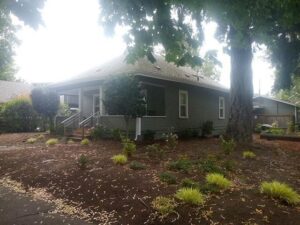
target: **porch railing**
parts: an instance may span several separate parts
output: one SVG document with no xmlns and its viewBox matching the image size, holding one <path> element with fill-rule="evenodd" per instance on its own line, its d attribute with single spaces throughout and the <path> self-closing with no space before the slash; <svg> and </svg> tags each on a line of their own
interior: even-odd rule
<svg viewBox="0 0 300 225">
<path fill-rule="evenodd" d="M 81 112 L 78 112 L 74 114 L 61 122 L 62 126 L 63 124 L 64 131 L 64 135 L 66 135 L 67 131 L 67 129 L 70 129 L 72 131 L 77 128 L 79 127 Z"/>
<path fill-rule="evenodd" d="M 91 127 L 97 124 L 99 124 L 99 120 L 100 112 L 98 112 L 91 114 L 91 115 L 79 123 L 79 127 L 83 127 L 83 128 L 88 126 L 92 126 Z"/>
</svg>

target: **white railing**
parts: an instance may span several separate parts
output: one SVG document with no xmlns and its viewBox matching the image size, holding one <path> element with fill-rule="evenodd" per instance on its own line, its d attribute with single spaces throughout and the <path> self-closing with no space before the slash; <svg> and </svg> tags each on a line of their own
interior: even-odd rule
<svg viewBox="0 0 300 225">
<path fill-rule="evenodd" d="M 91 114 L 91 115 L 79 123 L 79 127 L 85 127 L 90 124 L 92 127 L 94 124 L 95 121 L 97 125 L 99 122 L 99 118 L 100 112 L 98 112 Z"/>
<path fill-rule="evenodd" d="M 77 119 L 78 122 L 80 119 L 80 114 L 82 113 L 78 112 L 73 115 L 62 121 L 61 123 L 65 128 L 68 127 L 72 125 L 74 125 L 74 123 Z"/>
</svg>

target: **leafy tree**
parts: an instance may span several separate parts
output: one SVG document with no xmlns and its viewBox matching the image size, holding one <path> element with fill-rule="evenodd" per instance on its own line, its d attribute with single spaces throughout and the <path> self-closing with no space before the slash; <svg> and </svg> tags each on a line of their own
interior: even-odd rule
<svg viewBox="0 0 300 225">
<path fill-rule="evenodd" d="M 290 89 L 282 89 L 276 93 L 276 97 L 283 100 L 291 102 L 295 104 L 300 105 L 300 77 L 295 77 L 292 82 L 292 85 Z"/>
<path fill-rule="evenodd" d="M 130 119 L 138 117 L 145 115 L 146 110 L 145 107 L 145 102 L 143 93 L 141 87 L 138 82 L 133 76 L 127 75 L 116 76 L 112 77 L 105 82 L 105 88 L 104 93 L 105 99 L 103 102 L 106 110 L 108 114 L 113 115 L 123 115 L 126 126 L 126 136 L 128 137 Z"/>
<path fill-rule="evenodd" d="M 203 35 L 202 22 L 212 20 L 218 24 L 216 35 L 218 39 L 226 44 L 226 50 L 231 58 L 231 69 L 230 112 L 227 128 L 227 134 L 240 142 L 252 141 L 252 103 L 253 91 L 251 66 L 253 54 L 253 48 L 255 44 L 265 44 L 269 48 L 274 63 L 282 62 L 282 58 L 277 53 L 284 51 L 288 59 L 299 60 L 299 51 L 291 54 L 284 45 L 280 45 L 279 39 L 289 40 L 298 44 L 300 20 L 300 0 L 243 0 L 220 1 L 216 0 L 138 0 L 99 0 L 102 8 L 101 19 L 108 33 L 113 34 L 116 25 L 126 26 L 129 30 L 125 38 L 128 48 L 128 62 L 133 62 L 138 58 L 146 55 L 150 60 L 156 61 L 152 53 L 155 46 L 161 43 L 164 48 L 166 61 L 174 61 L 178 65 L 188 64 L 192 66 L 199 65 L 202 60 L 198 57 L 200 47 L 203 41 Z M 290 68 L 279 71 L 280 77 L 289 77 L 294 69 L 294 63 L 280 64 Z"/>
<path fill-rule="evenodd" d="M 202 63 L 201 66 L 197 66 L 195 69 L 198 73 L 209 78 L 213 80 L 218 81 L 220 80 L 221 73 L 220 68 L 222 66 L 221 62 L 217 60 L 217 52 L 215 51 L 210 51 L 206 53 Z"/>
<path fill-rule="evenodd" d="M 42 116 L 44 121 L 48 122 L 50 126 L 50 131 L 53 131 L 54 127 L 54 118 L 59 108 L 59 98 L 57 94 L 53 91 L 51 91 L 47 89 L 40 88 L 36 88 L 32 90 L 31 95 L 32 104 L 34 109 Z M 45 125 L 44 123 L 44 127 L 45 129 Z"/>
</svg>

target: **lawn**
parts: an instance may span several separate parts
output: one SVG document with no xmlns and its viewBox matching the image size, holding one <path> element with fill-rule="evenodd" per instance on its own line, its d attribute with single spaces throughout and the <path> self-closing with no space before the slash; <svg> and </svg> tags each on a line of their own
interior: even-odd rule
<svg viewBox="0 0 300 225">
<path fill-rule="evenodd" d="M 260 186 L 263 181 L 271 181 L 276 180 L 287 184 L 300 194 L 300 144 L 281 141 L 274 142 L 256 139 L 252 147 L 239 147 L 230 154 L 225 154 L 221 147 L 221 141 L 216 138 L 184 140 L 180 140 L 176 148 L 160 151 L 166 143 L 160 142 L 150 148 L 145 144 L 138 144 L 136 151 L 124 165 L 113 162 L 112 157 L 122 153 L 122 144 L 118 141 L 108 140 L 88 143 L 70 142 L 60 139 L 56 143 L 49 145 L 45 144 L 49 137 L 32 134 L 6 134 L 0 136 L 0 185 L 16 185 L 27 193 L 41 193 L 54 199 L 60 199 L 67 204 L 75 208 L 72 212 L 75 216 L 80 216 L 97 224 L 128 224 L 132 225 L 151 224 L 155 225 L 164 224 L 252 224 L 268 224 L 277 225 L 298 224 L 300 220 L 300 210 L 299 205 L 291 205 L 282 200 L 270 197 L 260 192 Z M 153 208 L 153 201 L 157 196 L 168 197 L 167 215 L 163 216 Z M 199 201 L 195 201 L 188 196 L 190 203 L 184 203 L 182 192 L 177 193 L 183 186 L 187 189 L 200 190 Z M 223 175 L 207 177 L 208 173 L 217 173 Z M 157 205 L 166 198 L 158 198 Z M 27 142 L 28 138 L 36 138 Z M 208 180 L 213 184 L 207 184 Z"/>
</svg>

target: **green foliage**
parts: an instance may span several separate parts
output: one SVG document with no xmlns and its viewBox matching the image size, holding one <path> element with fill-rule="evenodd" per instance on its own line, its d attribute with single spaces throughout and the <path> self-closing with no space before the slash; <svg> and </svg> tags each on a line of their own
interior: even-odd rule
<svg viewBox="0 0 300 225">
<path fill-rule="evenodd" d="M 248 159 L 253 159 L 257 156 L 256 155 L 254 152 L 250 151 L 244 151 L 243 154 L 243 158 Z"/>
<path fill-rule="evenodd" d="M 183 158 L 181 159 L 180 159 L 176 161 L 169 162 L 167 166 L 168 166 L 168 169 L 177 171 L 188 172 L 192 167 L 192 162 L 190 160 Z"/>
<path fill-rule="evenodd" d="M 232 160 L 226 160 L 225 162 L 224 160 L 223 166 L 226 170 L 227 171 L 231 171 L 231 172 L 235 170 L 236 166 L 236 162 Z M 212 172 L 222 173 L 222 171 L 209 171 Z"/>
<path fill-rule="evenodd" d="M 295 125 L 294 121 L 290 121 L 286 124 L 288 125 L 287 132 L 289 134 L 296 132 L 295 131 Z"/>
<path fill-rule="evenodd" d="M 112 136 L 111 130 L 104 126 L 100 125 L 99 125 L 95 127 L 91 130 L 91 138 L 94 140 L 98 140 L 102 139 L 111 138 Z"/>
<path fill-rule="evenodd" d="M 143 140 L 148 141 L 153 141 L 155 137 L 155 131 L 151 130 L 146 130 L 143 135 Z"/>
<path fill-rule="evenodd" d="M 174 211 L 177 205 L 174 199 L 173 198 L 169 198 L 161 196 L 157 196 L 151 203 L 152 207 L 157 211 L 164 217 L 168 215 Z"/>
<path fill-rule="evenodd" d="M 236 148 L 236 144 L 234 140 L 233 139 L 225 140 L 221 135 L 221 146 L 225 154 L 228 155 L 232 153 L 235 149 Z"/>
<path fill-rule="evenodd" d="M 87 156 L 83 154 L 81 154 L 77 161 L 78 165 L 80 169 L 86 169 L 88 162 L 89 162 Z"/>
<path fill-rule="evenodd" d="M 203 172 L 212 173 L 216 172 L 217 173 L 222 173 L 222 169 L 217 165 L 216 161 L 217 160 L 211 157 L 208 157 L 208 158 L 200 162 L 200 167 Z"/>
<path fill-rule="evenodd" d="M 165 153 L 164 147 L 163 149 L 160 145 L 161 144 L 151 144 L 153 145 L 148 145 L 146 148 L 147 153 L 149 158 L 155 158 L 162 159 L 164 157 Z"/>
<path fill-rule="evenodd" d="M 269 133 L 273 135 L 277 135 L 281 136 L 285 134 L 285 130 L 281 128 L 279 128 L 273 127 L 269 129 L 266 133 Z"/>
<path fill-rule="evenodd" d="M 119 155 L 115 155 L 111 158 L 115 164 L 123 165 L 127 163 L 127 156 L 122 154 L 117 154 Z"/>
<path fill-rule="evenodd" d="M 136 151 L 136 144 L 134 142 L 127 138 L 122 138 L 123 154 L 124 154 L 129 157 L 131 157 Z"/>
<path fill-rule="evenodd" d="M 188 178 L 183 178 L 185 179 L 181 180 L 181 187 L 190 188 L 196 189 L 200 189 L 200 187 L 199 183 L 193 180 Z"/>
<path fill-rule="evenodd" d="M 170 173 L 166 172 L 162 172 L 164 173 L 160 173 L 159 176 L 159 177 L 161 181 L 166 183 L 169 184 L 175 184 L 176 182 L 176 177 Z"/>
<path fill-rule="evenodd" d="M 254 128 L 255 133 L 261 133 L 262 131 L 262 124 L 256 124 L 255 129 Z"/>
<path fill-rule="evenodd" d="M 38 122 L 38 118 L 36 113 L 33 108 L 29 100 L 25 98 L 18 98 L 5 103 L 1 106 L 0 117 L 3 121 L 3 124 L 0 129 L 3 131 L 8 132 L 31 132 L 35 130 L 37 126 Z"/>
<path fill-rule="evenodd" d="M 296 192 L 290 187 L 287 184 L 281 183 L 277 181 L 274 181 L 270 182 L 262 182 L 260 189 L 261 193 L 268 195 L 268 196 L 280 199 L 288 203 L 293 205 L 295 204 L 299 204 L 300 202 L 300 195 Z"/>
<path fill-rule="evenodd" d="M 213 128 L 213 122 L 211 121 L 207 121 L 203 123 L 201 128 L 202 134 L 202 136 L 206 136 L 212 134 Z"/>
<path fill-rule="evenodd" d="M 230 181 L 224 177 L 224 175 L 216 173 L 210 173 L 206 175 L 206 182 L 211 185 L 214 185 L 221 189 L 227 189 L 232 185 L 231 181 Z"/>
<path fill-rule="evenodd" d="M 59 143 L 58 139 L 54 138 L 52 138 L 48 140 L 47 139 L 46 144 L 48 146 L 53 146 Z"/>
<path fill-rule="evenodd" d="M 66 104 L 59 104 L 58 112 L 57 113 L 59 116 L 70 117 L 72 113 L 69 106 Z"/>
<path fill-rule="evenodd" d="M 32 144 L 34 144 L 37 140 L 37 138 L 29 138 L 29 140 L 28 138 L 26 142 Z"/>
<path fill-rule="evenodd" d="M 206 183 L 203 185 L 201 185 L 200 190 L 201 192 L 206 194 L 211 193 L 218 193 L 220 190 L 221 189 L 217 186 L 212 184 Z"/>
<path fill-rule="evenodd" d="M 165 133 L 164 138 L 166 143 L 166 147 L 170 150 L 174 150 L 178 144 L 178 138 L 177 134 L 175 134 L 171 132 L 166 134 Z"/>
<path fill-rule="evenodd" d="M 86 146 L 90 144 L 90 141 L 86 138 L 81 141 L 81 145 Z"/>
<path fill-rule="evenodd" d="M 132 161 L 129 165 L 130 168 L 134 170 L 142 170 L 146 168 L 146 165 L 137 161 Z"/>
<path fill-rule="evenodd" d="M 175 197 L 182 201 L 186 203 L 188 203 L 196 205 L 200 205 L 204 204 L 205 199 L 204 198 L 203 194 L 197 189 L 189 188 L 181 188 L 176 192 Z"/>
</svg>

